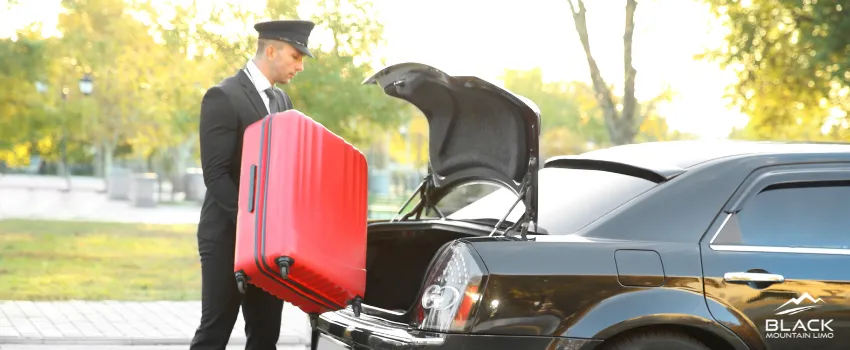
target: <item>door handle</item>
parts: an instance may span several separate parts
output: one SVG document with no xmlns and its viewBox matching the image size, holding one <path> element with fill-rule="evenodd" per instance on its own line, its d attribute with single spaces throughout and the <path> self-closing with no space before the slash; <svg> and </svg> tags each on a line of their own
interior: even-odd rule
<svg viewBox="0 0 850 350">
<path fill-rule="evenodd" d="M 777 283 L 781 283 L 785 281 L 784 276 L 777 274 L 764 273 L 742 272 L 728 272 L 724 274 L 724 281 L 732 283 L 747 283 L 758 282 Z"/>
</svg>

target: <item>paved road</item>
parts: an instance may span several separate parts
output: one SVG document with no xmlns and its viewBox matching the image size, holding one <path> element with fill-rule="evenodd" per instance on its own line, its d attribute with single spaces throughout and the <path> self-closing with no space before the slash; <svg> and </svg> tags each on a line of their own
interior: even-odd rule
<svg viewBox="0 0 850 350">
<path fill-rule="evenodd" d="M 0 219 L 7 218 L 27 218 L 34 219 L 130 222 L 176 224 L 186 223 L 197 224 L 200 212 L 200 205 L 191 204 L 171 205 L 162 205 L 152 208 L 138 208 L 125 201 L 109 201 L 105 195 L 92 192 L 77 192 L 65 193 L 56 191 L 44 190 L 10 189 L 0 189 Z"/>
<path fill-rule="evenodd" d="M 0 218 L 21 218 L 63 220 L 73 220 L 178 224 L 182 223 L 197 224 L 200 212 L 200 205 L 192 202 L 179 205 L 161 205 L 151 208 L 134 207 L 127 201 L 109 200 L 105 193 L 98 192 L 103 186 L 103 182 L 97 179 L 84 177 L 73 177 L 74 188 L 72 192 L 60 192 L 64 187 L 64 182 L 61 177 L 13 175 L 0 176 Z"/>
<path fill-rule="evenodd" d="M 44 175 L 12 174 L 0 174 L 0 188 L 11 189 L 30 189 L 57 190 L 66 188 L 65 178 L 60 176 Z M 90 192 L 95 192 L 105 190 L 104 181 L 95 177 L 85 176 L 71 176 L 71 186 L 75 191 Z"/>
</svg>

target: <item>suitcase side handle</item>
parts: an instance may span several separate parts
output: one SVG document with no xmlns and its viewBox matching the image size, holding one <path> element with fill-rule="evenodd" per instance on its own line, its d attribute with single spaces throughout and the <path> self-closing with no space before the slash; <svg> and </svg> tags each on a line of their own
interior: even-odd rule
<svg viewBox="0 0 850 350">
<path fill-rule="evenodd" d="M 255 203 L 256 178 L 257 170 L 257 165 L 251 165 L 250 170 L 250 178 L 249 189 L 247 207 L 249 213 L 254 213 Z"/>
</svg>

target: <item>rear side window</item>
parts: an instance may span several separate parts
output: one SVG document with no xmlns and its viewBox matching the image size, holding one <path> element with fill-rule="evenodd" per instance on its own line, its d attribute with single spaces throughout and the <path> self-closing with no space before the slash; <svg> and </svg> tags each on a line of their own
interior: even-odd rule
<svg viewBox="0 0 850 350">
<path fill-rule="evenodd" d="M 744 205 L 743 209 L 728 222 L 715 243 L 755 246 L 823 248 L 844 249 L 850 248 L 850 182 L 837 182 L 785 184 L 768 187 Z"/>
<path fill-rule="evenodd" d="M 547 230 L 549 234 L 568 234 L 573 233 L 642 193 L 657 185 L 653 182 L 635 177 L 602 171 L 552 168 L 545 168 L 538 172 L 538 189 L 539 226 Z M 511 192 L 501 188 L 497 190 L 479 190 L 475 192 L 483 194 L 480 199 L 467 201 L 468 205 L 462 206 L 447 217 L 451 219 L 480 219 L 484 218 L 501 219 L 518 197 Z M 523 203 L 518 203 L 506 220 L 516 221 L 525 210 Z"/>
</svg>

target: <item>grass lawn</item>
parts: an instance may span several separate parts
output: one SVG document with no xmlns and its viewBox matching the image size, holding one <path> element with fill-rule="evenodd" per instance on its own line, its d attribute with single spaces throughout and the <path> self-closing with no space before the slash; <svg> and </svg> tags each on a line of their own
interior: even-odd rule
<svg viewBox="0 0 850 350">
<path fill-rule="evenodd" d="M 196 225 L 158 225 L 22 220 L 0 220 L 0 300 L 200 300 L 200 264 L 197 250 Z"/>
</svg>

